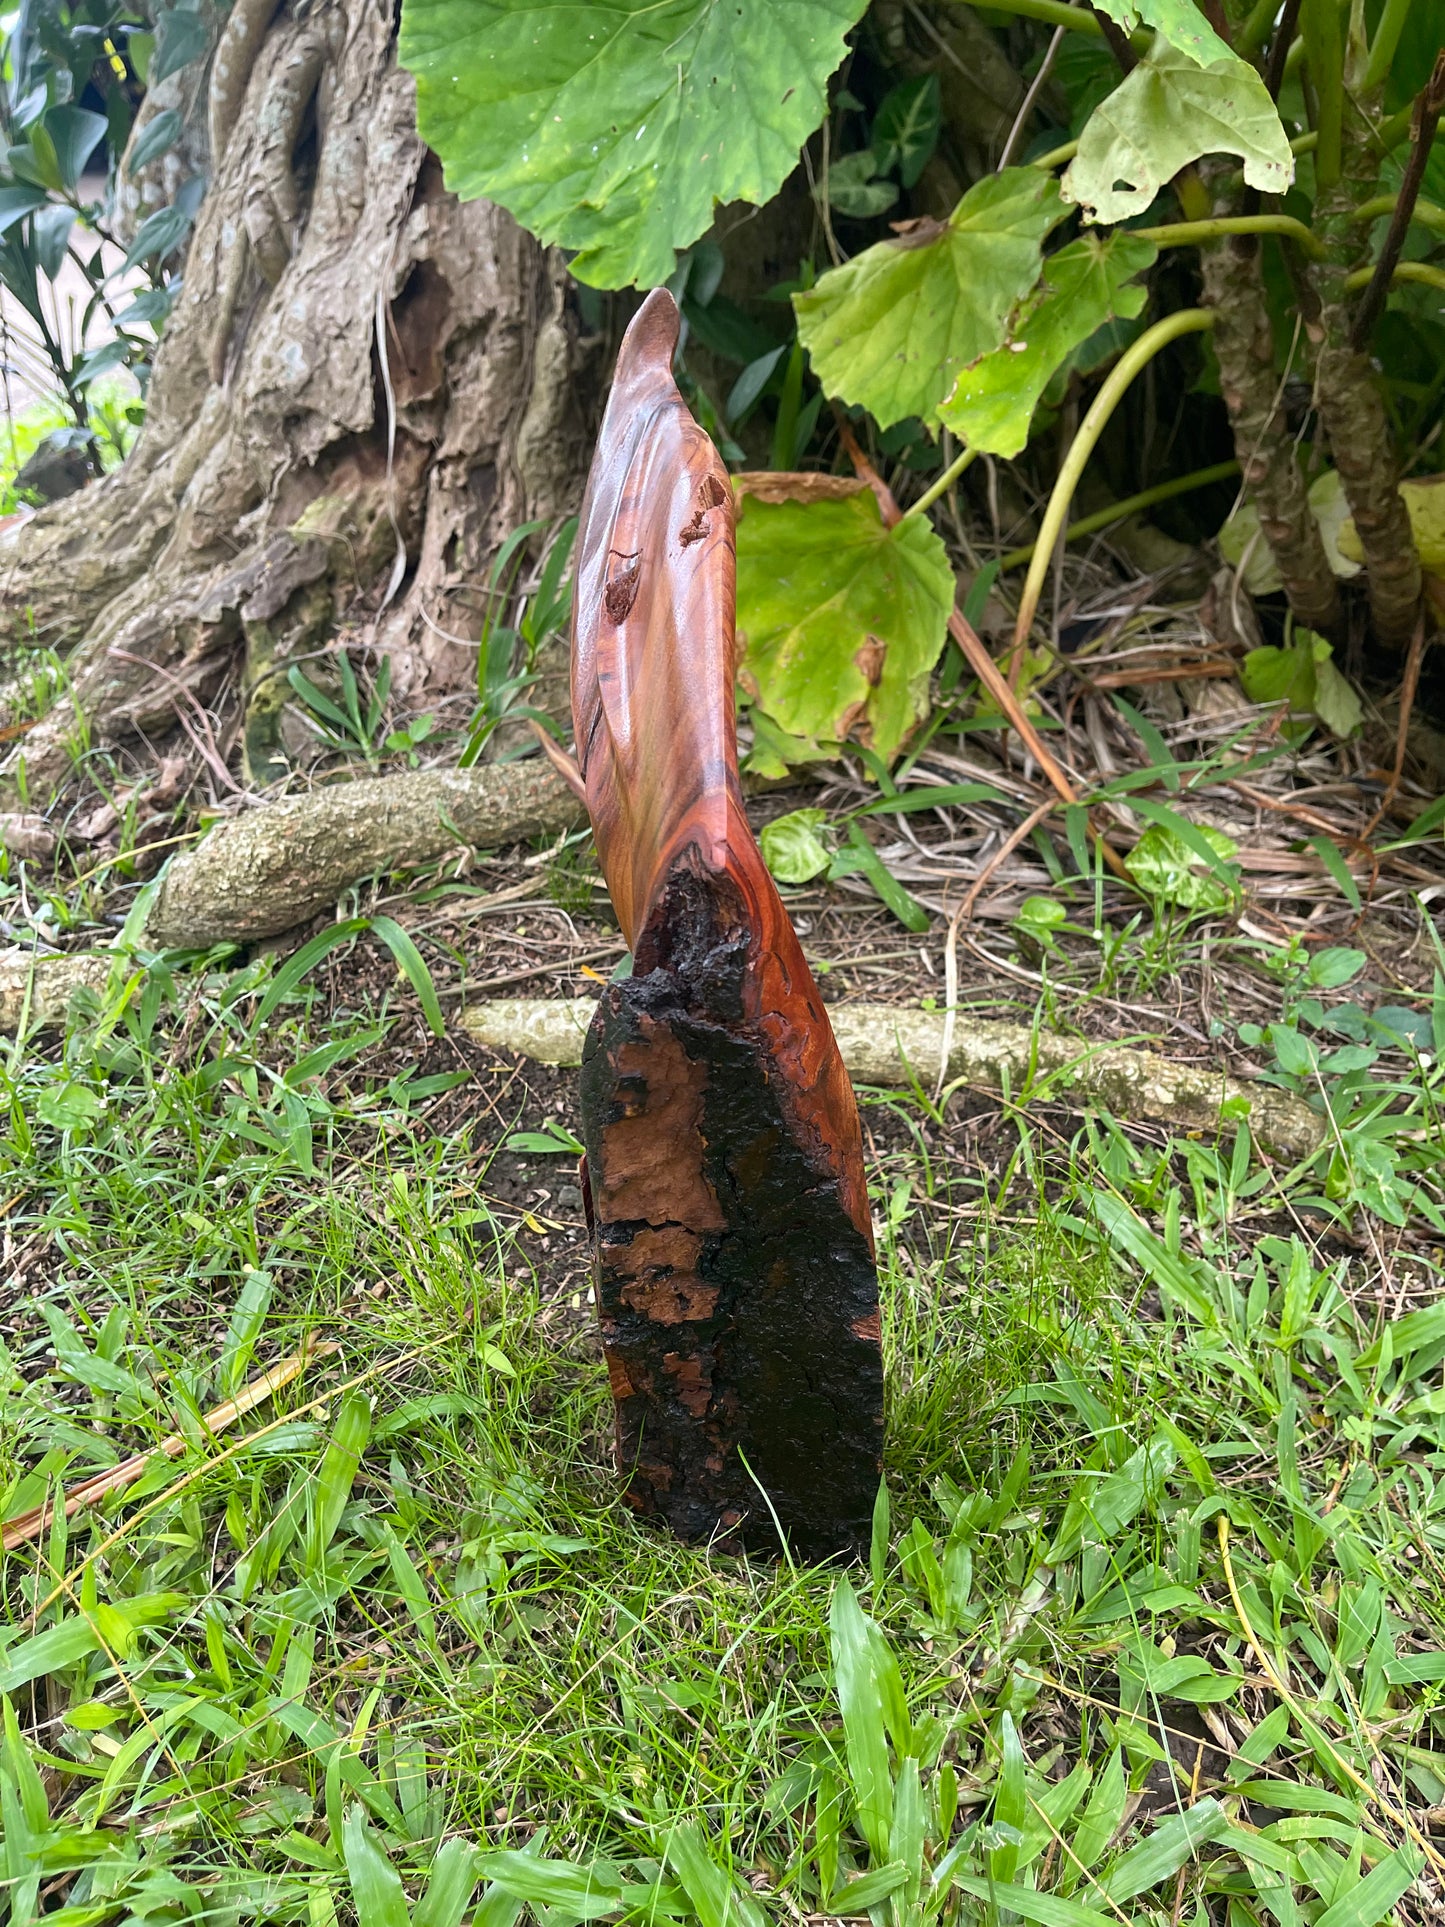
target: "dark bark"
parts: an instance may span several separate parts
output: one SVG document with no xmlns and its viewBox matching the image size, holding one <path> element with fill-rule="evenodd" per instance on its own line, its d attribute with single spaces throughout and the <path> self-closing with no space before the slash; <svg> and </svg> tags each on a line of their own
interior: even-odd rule
<svg viewBox="0 0 1445 1927">
<path fill-rule="evenodd" d="M 618 1461 L 630 1503 L 685 1537 L 776 1551 L 779 1525 L 793 1554 L 811 1560 L 865 1549 L 881 1471 L 883 1396 L 877 1285 L 870 1240 L 847 1210 L 838 1174 L 800 1127 L 768 1028 L 745 1011 L 745 980 L 756 967 L 756 942 L 740 893 L 682 863 L 674 874 L 650 945 L 639 947 L 636 976 L 605 991 L 585 1043 L 581 1100 L 601 1331 L 616 1408 Z M 828 1032 L 820 998 L 813 1021 Z"/>
<path fill-rule="evenodd" d="M 1422 572 L 1408 513 L 1398 487 L 1399 467 L 1384 401 L 1369 356 L 1353 344 L 1355 304 L 1345 284 L 1360 255 L 1360 236 L 1353 209 L 1368 196 L 1378 177 L 1378 151 L 1371 106 L 1345 91 L 1340 180 L 1318 190 L 1313 228 L 1325 247 L 1325 258 L 1311 265 L 1310 278 L 1320 300 L 1315 403 L 1363 551 L 1373 629 L 1377 640 L 1388 649 L 1405 649 L 1413 632 L 1422 596 Z"/>
<path fill-rule="evenodd" d="M 1274 557 L 1296 617 L 1307 627 L 1335 638 L 1343 627 L 1341 602 L 1281 404 L 1281 385 L 1275 368 L 1272 332 L 1255 242 L 1227 240 L 1201 249 L 1201 270 L 1205 299 L 1216 315 L 1212 338 L 1220 371 L 1221 385 L 1245 485 L 1259 512 L 1262 535 Z M 1228 193 L 1216 201 L 1215 213 L 1234 212 Z"/>
</svg>

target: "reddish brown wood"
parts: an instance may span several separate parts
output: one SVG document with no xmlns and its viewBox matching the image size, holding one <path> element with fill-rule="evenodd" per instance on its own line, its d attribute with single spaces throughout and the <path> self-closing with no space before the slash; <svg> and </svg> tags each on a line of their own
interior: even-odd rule
<svg viewBox="0 0 1445 1927">
<path fill-rule="evenodd" d="M 578 758 L 602 867 L 633 959 L 632 976 L 607 987 L 588 1035 L 582 1075 L 582 1120 L 602 1338 L 617 1408 L 618 1457 L 630 1502 L 688 1537 L 775 1548 L 778 1526 L 802 1557 L 826 1556 L 865 1544 L 880 1473 L 882 1391 L 877 1284 L 856 1106 L 822 1001 L 743 811 L 734 738 L 734 538 L 732 488 L 710 440 L 691 418 L 670 373 L 679 320 L 670 295 L 650 294 L 625 337 L 581 515 L 573 637 L 572 701 Z"/>
</svg>

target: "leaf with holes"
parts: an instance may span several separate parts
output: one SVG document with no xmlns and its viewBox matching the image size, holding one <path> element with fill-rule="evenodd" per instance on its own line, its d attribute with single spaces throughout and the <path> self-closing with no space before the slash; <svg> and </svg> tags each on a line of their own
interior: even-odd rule
<svg viewBox="0 0 1445 1927">
<path fill-rule="evenodd" d="M 447 186 L 465 198 L 483 196 L 505 206 L 540 239 L 578 252 L 570 267 L 576 277 L 597 286 L 656 286 L 673 274 L 674 255 L 708 229 L 717 202 L 769 200 L 796 165 L 800 147 L 824 117 L 827 81 L 846 53 L 844 36 L 864 11 L 863 0 L 730 0 L 660 0 L 609 7 L 559 8 L 543 0 L 405 0 L 400 58 L 416 77 L 420 131 L 444 163 Z"/>
<path fill-rule="evenodd" d="M 1227 153 L 1241 157 L 1245 182 L 1265 193 L 1282 194 L 1293 180 L 1294 166 L 1289 140 L 1262 79 L 1248 64 L 1232 58 L 1205 69 L 1162 39 L 1090 117 L 1061 185 L 1064 198 L 1082 204 L 1087 218 L 1107 225 L 1143 214 L 1166 183 L 1187 166 L 1206 154 Z"/>
<path fill-rule="evenodd" d="M 1044 237 L 1066 215 L 1051 177 L 1036 168 L 1011 168 L 981 180 L 964 196 L 946 223 L 920 222 L 821 277 L 816 286 L 793 297 L 800 337 L 826 393 L 866 407 L 885 428 L 913 415 L 932 420 L 963 369 L 1000 346 L 1010 314 L 1038 281 Z"/>
<path fill-rule="evenodd" d="M 1129 284 L 1157 258 L 1154 244 L 1120 232 L 1104 238 L 1088 233 L 1045 260 L 1042 281 L 1011 322 L 1006 343 L 961 372 L 955 389 L 939 411 L 942 422 L 972 448 L 1010 458 L 1025 448 L 1034 412 L 1052 376 L 1087 339 L 1110 318 L 1137 318 L 1148 296 L 1145 286 Z"/>
<path fill-rule="evenodd" d="M 741 648 L 740 682 L 750 701 L 784 731 L 813 741 L 841 741 L 854 734 L 884 757 L 891 757 L 927 713 L 930 676 L 944 643 L 953 596 L 953 576 L 943 544 L 923 517 L 911 517 L 885 528 L 874 496 L 867 490 L 839 499 L 765 501 L 743 496 L 737 528 L 738 635 Z"/>
<path fill-rule="evenodd" d="M 1230 48 L 1211 27 L 1192 0 L 1098 0 L 1099 8 L 1129 33 L 1142 25 L 1163 34 L 1173 47 L 1201 66 L 1235 58 Z"/>
</svg>

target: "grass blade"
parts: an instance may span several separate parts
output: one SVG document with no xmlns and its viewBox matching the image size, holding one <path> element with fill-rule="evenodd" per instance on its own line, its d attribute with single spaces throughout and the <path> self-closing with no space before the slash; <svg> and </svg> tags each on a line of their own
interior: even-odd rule
<svg viewBox="0 0 1445 1927">
<path fill-rule="evenodd" d="M 445 1033 L 445 1023 L 431 973 L 411 936 L 391 918 L 379 915 L 371 920 L 371 930 L 385 943 L 415 991 L 428 1024 L 434 1035 L 441 1038 Z"/>
<path fill-rule="evenodd" d="M 411 1927 L 406 1899 L 400 1878 L 377 1843 L 361 1806 L 353 1804 L 346 1812 L 343 1830 L 343 1852 L 359 1927 Z"/>
</svg>

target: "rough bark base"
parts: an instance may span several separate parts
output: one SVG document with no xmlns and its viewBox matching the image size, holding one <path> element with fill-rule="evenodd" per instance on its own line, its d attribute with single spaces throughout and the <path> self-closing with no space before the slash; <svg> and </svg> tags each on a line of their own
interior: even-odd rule
<svg viewBox="0 0 1445 1927">
<path fill-rule="evenodd" d="M 1243 480 L 1259 512 L 1262 533 L 1275 559 L 1295 616 L 1307 627 L 1338 640 L 1344 623 L 1341 601 L 1280 403 L 1270 321 L 1260 274 L 1258 244 L 1244 239 L 1203 248 L 1200 257 L 1205 300 L 1216 316 L 1212 337 Z M 1237 213 L 1234 195 L 1216 196 L 1215 214 Z"/>
<path fill-rule="evenodd" d="M 564 513 L 578 496 L 589 426 L 578 400 L 590 367 L 561 267 L 494 206 L 451 198 L 416 133 L 412 82 L 395 64 L 390 0 L 345 0 L 319 13 L 286 3 L 260 9 L 211 81 L 231 107 L 217 121 L 227 134 L 187 257 L 183 289 L 156 358 L 147 423 L 134 454 L 117 473 L 0 537 L 0 636 L 69 649 L 70 694 L 14 748 L 0 774 L 13 777 L 22 758 L 30 795 L 43 797 L 96 742 L 145 744 L 183 724 L 217 769 L 243 725 L 240 664 L 267 690 L 297 656 L 315 655 L 344 624 L 347 648 L 391 657 L 394 696 L 412 710 L 472 699 L 486 562 L 504 534 L 525 519 Z M 274 775 L 260 738 L 251 763 Z"/>
<path fill-rule="evenodd" d="M 792 1553 L 812 1561 L 865 1548 L 881 1471 L 883 1396 L 877 1278 L 869 1243 L 845 1211 L 837 1176 L 820 1162 L 782 1100 L 786 1079 L 766 1030 L 742 1017 L 748 937 L 731 937 L 697 895 L 669 917 L 669 963 L 607 989 L 596 1007 L 583 1058 L 581 1105 L 585 1186 L 596 1255 L 599 1320 L 616 1407 L 618 1462 L 630 1504 L 689 1539 L 711 1539 L 723 1549 L 777 1550 L 780 1531 Z"/>
<path fill-rule="evenodd" d="M 1372 126 L 1346 96 L 1342 180 L 1317 196 L 1314 225 L 1326 248 L 1326 259 L 1312 267 L 1311 277 L 1321 302 L 1316 382 L 1317 408 L 1363 550 L 1374 636 L 1384 647 L 1398 651 L 1408 645 L 1420 611 L 1423 575 L 1408 514 L 1398 488 L 1399 472 L 1389 420 L 1370 359 L 1350 343 L 1356 302 L 1343 285 L 1360 254 L 1359 228 L 1353 210 L 1377 177 L 1378 165 Z"/>
</svg>

